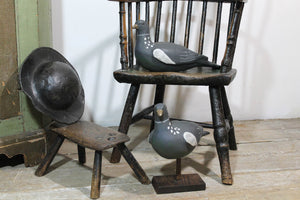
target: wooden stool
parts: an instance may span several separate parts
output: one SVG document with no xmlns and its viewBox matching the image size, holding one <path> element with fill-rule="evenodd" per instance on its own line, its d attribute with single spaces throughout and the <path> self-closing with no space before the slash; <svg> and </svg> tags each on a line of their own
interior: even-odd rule
<svg viewBox="0 0 300 200">
<path fill-rule="evenodd" d="M 109 148 L 117 147 L 121 153 L 135 173 L 140 182 L 144 184 L 149 184 L 150 180 L 135 159 L 131 153 L 123 143 L 129 141 L 129 137 L 126 135 L 111 129 L 100 126 L 90 122 L 82 122 L 82 121 L 74 124 L 62 127 L 49 129 L 49 131 L 58 134 L 55 142 L 45 157 L 42 161 L 35 173 L 35 175 L 39 176 L 43 176 L 47 170 L 58 151 L 64 140 L 66 138 L 70 140 L 78 145 L 79 163 L 85 163 L 85 147 L 95 150 L 94 162 L 90 196 L 92 199 L 99 198 L 100 194 L 101 167 L 102 161 L 102 151 Z"/>
</svg>

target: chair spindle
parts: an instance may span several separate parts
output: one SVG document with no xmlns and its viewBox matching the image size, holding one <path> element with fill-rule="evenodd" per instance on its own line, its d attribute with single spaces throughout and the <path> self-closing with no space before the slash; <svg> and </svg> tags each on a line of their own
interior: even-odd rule
<svg viewBox="0 0 300 200">
<path fill-rule="evenodd" d="M 213 57 L 212 62 L 216 63 L 217 61 L 218 52 L 219 42 L 220 31 L 221 23 L 222 7 L 223 3 L 221 2 L 218 3 L 217 15 L 215 31 L 214 45 L 213 52 Z"/>
<path fill-rule="evenodd" d="M 127 43 L 126 26 L 126 17 L 125 4 L 124 2 L 120 2 L 119 4 L 119 8 L 120 26 L 120 42 L 121 54 L 120 61 L 122 69 L 124 69 L 128 68 L 127 63 L 128 65 L 127 48 Z"/>
<path fill-rule="evenodd" d="M 128 48 L 129 68 L 133 68 L 133 41 L 132 24 L 132 3 L 130 2 L 128 2 L 128 21 L 127 19 L 128 25 Z"/>
<path fill-rule="evenodd" d="M 186 24 L 185 30 L 184 45 L 187 49 L 189 45 L 190 27 L 191 25 L 191 20 L 192 10 L 193 0 L 189 0 L 188 3 L 187 11 Z"/>
<path fill-rule="evenodd" d="M 172 16 L 171 27 L 170 38 L 170 42 L 174 43 L 175 37 L 176 21 L 177 11 L 177 7 L 178 1 L 176 0 L 173 1 L 172 12 Z"/>
<path fill-rule="evenodd" d="M 149 25 L 150 19 L 150 6 L 149 1 L 146 1 L 145 12 L 145 19 L 148 23 Z"/>
<path fill-rule="evenodd" d="M 136 21 L 140 19 L 140 2 L 136 2 Z"/>
<path fill-rule="evenodd" d="M 205 29 L 206 20 L 207 10 L 207 1 L 204 1 L 202 5 L 202 14 L 201 19 L 200 32 L 199 43 L 198 52 L 199 54 L 203 54 L 204 43 Z"/>
<path fill-rule="evenodd" d="M 155 36 L 155 40 L 153 41 L 158 42 L 159 38 L 160 27 L 161 17 L 162 4 L 162 0 L 160 0 L 159 2 L 158 0 L 157 11 L 156 21 Z"/>
</svg>

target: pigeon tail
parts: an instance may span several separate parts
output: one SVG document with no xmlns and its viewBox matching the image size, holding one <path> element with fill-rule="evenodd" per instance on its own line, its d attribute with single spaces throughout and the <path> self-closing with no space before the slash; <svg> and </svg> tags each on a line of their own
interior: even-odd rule
<svg viewBox="0 0 300 200">
<path fill-rule="evenodd" d="M 207 135 L 211 133 L 207 131 L 203 131 L 202 134 L 202 136 L 206 136 Z"/>
<path fill-rule="evenodd" d="M 214 69 L 220 69 L 221 67 L 221 65 L 216 64 L 209 61 L 199 60 L 199 62 L 198 63 L 202 65 L 200 66 L 207 67 L 212 67 Z"/>
</svg>

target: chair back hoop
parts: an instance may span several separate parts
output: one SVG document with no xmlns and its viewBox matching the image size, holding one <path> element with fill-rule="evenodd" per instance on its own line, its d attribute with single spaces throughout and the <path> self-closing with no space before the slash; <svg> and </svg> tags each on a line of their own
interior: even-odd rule
<svg viewBox="0 0 300 200">
<path fill-rule="evenodd" d="M 224 53 L 220 63 L 222 66 L 221 72 L 226 72 L 231 69 L 235 51 L 244 4 L 247 0 L 167 0 L 111 0 L 119 2 L 120 39 L 120 44 L 121 54 L 120 61 L 122 69 L 132 68 L 135 64 L 134 53 L 134 44 L 135 40 L 134 36 L 134 32 L 132 28 L 136 20 L 142 19 L 148 22 L 152 31 L 154 27 L 153 37 L 154 42 L 163 41 L 161 36 L 169 36 L 167 40 L 164 38 L 165 42 L 173 42 L 181 44 L 182 43 L 188 49 L 191 43 L 191 30 L 198 29 L 196 38 L 197 42 L 193 39 L 193 45 L 197 43 L 197 50 L 199 54 L 205 54 L 213 63 L 218 63 L 218 55 Z M 226 27 L 225 47 L 223 51 L 219 51 L 220 38 L 220 32 Z M 213 38 L 206 36 L 207 28 L 214 29 L 213 42 L 209 42 Z M 215 15 L 212 20 L 208 16 L 208 12 L 209 8 L 215 8 L 216 10 Z M 211 56 L 204 53 L 204 46 L 207 50 L 206 43 L 211 46 L 212 54 Z M 177 35 L 183 27 L 185 27 L 182 37 Z M 186 3 L 186 12 L 183 5 L 179 10 L 180 2 Z M 166 24 L 168 28 L 162 29 L 161 27 L 162 21 Z M 228 20 L 222 20 L 222 17 L 226 17 L 225 11 L 229 10 L 227 16 Z M 169 9 L 171 11 L 164 14 L 165 9 Z M 180 19 L 185 18 L 184 26 L 183 24 Z M 201 10 L 197 9 L 199 6 L 200 3 L 202 8 Z M 183 41 L 177 41 L 178 38 L 183 38 Z M 167 7 L 163 9 L 163 5 L 167 5 Z M 211 45 L 208 43 L 214 43 Z"/>
</svg>

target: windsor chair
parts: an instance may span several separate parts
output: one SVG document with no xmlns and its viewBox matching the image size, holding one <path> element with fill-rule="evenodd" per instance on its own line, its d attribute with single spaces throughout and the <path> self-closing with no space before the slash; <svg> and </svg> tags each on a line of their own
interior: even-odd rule
<svg viewBox="0 0 300 200">
<path fill-rule="evenodd" d="M 182 36 L 184 46 L 189 47 L 190 42 L 191 27 L 200 24 L 198 48 L 199 55 L 203 53 L 204 45 L 206 41 L 206 28 L 212 24 L 207 22 L 208 6 L 215 6 L 216 10 L 215 22 L 213 26 L 214 32 L 211 61 L 218 64 L 219 45 L 220 41 L 221 24 L 227 24 L 226 35 L 226 44 L 223 50 L 224 55 L 221 63 L 221 68 L 217 70 L 203 67 L 200 67 L 182 72 L 151 72 L 142 70 L 142 66 L 135 62 L 134 55 L 134 41 L 132 26 L 135 20 L 143 19 L 150 24 L 155 20 L 155 25 L 154 42 L 160 41 L 160 35 L 162 31 L 161 24 L 163 19 L 162 14 L 162 8 L 163 4 L 167 3 L 171 4 L 171 22 L 170 30 L 167 34 L 170 42 L 181 43 L 175 39 L 180 38 L 176 35 L 180 29 L 177 19 L 182 9 L 178 9 L 179 2 L 184 2 L 175 0 L 171 1 L 155 0 L 151 1 L 129 0 L 113 0 L 119 2 L 120 31 L 121 65 L 121 69 L 114 72 L 114 77 L 118 82 L 130 84 L 130 88 L 124 108 L 119 127 L 120 132 L 127 134 L 130 124 L 142 119 L 153 119 L 151 113 L 155 104 L 164 102 L 165 85 L 187 85 L 208 86 L 212 113 L 212 124 L 199 123 L 204 127 L 214 129 L 214 137 L 220 164 L 222 183 L 231 185 L 233 181 L 230 167 L 229 156 L 229 150 L 237 150 L 232 116 L 226 95 L 225 86 L 230 85 L 236 74 L 236 69 L 231 68 L 233 61 L 244 4 L 247 0 L 188 0 L 184 1 L 187 5 L 185 26 L 185 30 Z M 154 104 L 144 109 L 132 117 L 139 90 L 141 84 L 152 84 L 156 85 Z M 120 156 L 118 149 L 114 148 L 111 159 L 112 163 L 119 162 Z M 227 15 L 228 19 L 222 21 L 224 6 L 229 11 Z M 198 10 L 193 10 L 193 6 L 196 4 L 202 4 L 202 13 Z M 150 8 L 154 8 L 154 17 L 149 17 L 152 15 Z M 200 20 L 194 20 L 196 16 Z"/>
</svg>

